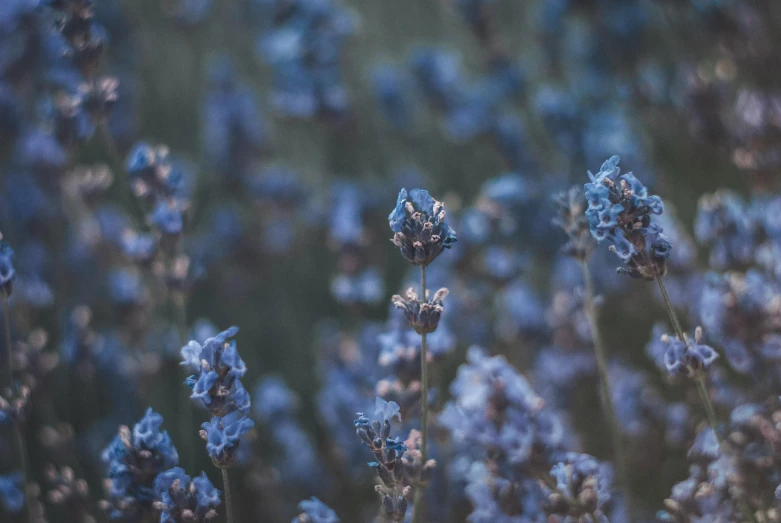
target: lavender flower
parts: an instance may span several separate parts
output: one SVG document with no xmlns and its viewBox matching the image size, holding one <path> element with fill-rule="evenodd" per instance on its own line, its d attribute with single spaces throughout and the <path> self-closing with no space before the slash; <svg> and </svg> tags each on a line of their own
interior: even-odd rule
<svg viewBox="0 0 781 523">
<path fill-rule="evenodd" d="M 412 189 L 409 193 L 403 188 L 399 194 L 395 209 L 389 214 L 389 225 L 394 234 L 392 241 L 401 251 L 402 255 L 411 263 L 426 267 L 447 248 L 451 248 L 456 241 L 456 234 L 445 221 L 446 216 L 443 204 L 433 199 L 426 190 L 418 189 Z"/>
<path fill-rule="evenodd" d="M 522 470 L 549 469 L 549 454 L 563 447 L 565 435 L 561 420 L 552 413 L 543 408 L 543 400 L 535 394 L 529 383 L 501 356 L 490 357 L 481 348 L 471 347 L 467 355 L 467 363 L 460 367 L 456 378 L 451 385 L 452 400 L 446 405 L 439 421 L 450 432 L 455 443 L 471 447 L 480 454 L 491 455 L 494 459 Z"/>
<path fill-rule="evenodd" d="M 732 410 L 727 427 L 727 435 L 720 444 L 709 427 L 703 427 L 689 453 L 689 458 L 693 463 L 690 468 L 689 477 L 672 488 L 671 496 L 664 503 L 665 508 L 656 515 L 660 521 L 678 522 L 683 521 L 771 521 L 778 510 L 775 501 L 781 455 L 779 448 L 781 432 L 776 421 L 781 415 L 781 403 L 778 397 L 771 397 L 764 404 L 750 403 L 741 404 Z"/>
<path fill-rule="evenodd" d="M 447 288 L 441 288 L 436 292 L 431 300 L 421 302 L 418 296 L 414 291 L 413 288 L 409 288 L 406 292 L 404 297 L 395 294 L 391 299 L 392 304 L 397 308 L 403 310 L 405 318 L 409 324 L 418 334 L 431 333 L 437 330 L 440 318 L 444 310 L 443 303 L 449 292 Z"/>
<path fill-rule="evenodd" d="M 155 490 L 159 501 L 155 502 L 155 508 L 161 511 L 160 523 L 203 523 L 215 519 L 218 515 L 215 509 L 221 504 L 220 496 L 221 492 L 215 488 L 204 473 L 190 481 L 190 478 L 183 469 L 176 467 L 159 474 L 155 481 Z"/>
<path fill-rule="evenodd" d="M 10 296 L 13 290 L 13 284 L 16 274 L 15 268 L 13 263 L 14 257 L 14 250 L 5 242 L 0 240 L 0 286 L 7 296 Z"/>
<path fill-rule="evenodd" d="M 714 349 L 707 345 L 701 344 L 702 336 L 702 328 L 698 327 L 695 331 L 695 339 L 694 343 L 676 338 L 671 338 L 667 335 L 662 335 L 661 342 L 667 344 L 667 349 L 664 356 L 665 365 L 668 371 L 672 375 L 683 375 L 691 378 L 695 378 L 705 372 L 718 357 L 718 355 Z"/>
<path fill-rule="evenodd" d="M 150 511 L 156 498 L 154 487 L 155 478 L 163 471 L 178 464 L 178 455 L 167 432 L 159 431 L 164 418 L 149 408 L 142 419 L 131 430 L 125 426 L 120 427 L 119 433 L 103 451 L 102 459 L 108 466 L 108 477 L 111 481 L 109 492 L 111 500 L 106 504 L 111 519 L 129 518 L 137 521 Z"/>
<path fill-rule="evenodd" d="M 398 439 L 390 439 L 391 421 L 395 416 L 401 422 L 399 405 L 394 402 L 387 402 L 377 397 L 375 413 L 380 415 L 380 419 L 371 420 L 359 412 L 354 424 L 358 436 L 364 442 L 375 457 L 376 461 L 370 462 L 368 466 L 375 467 L 382 484 L 375 486 L 376 491 L 380 494 L 382 505 L 388 517 L 395 522 L 403 521 L 407 510 L 407 499 L 411 490 L 409 486 L 405 486 L 405 468 L 402 459 L 408 449 L 406 445 Z"/>
<path fill-rule="evenodd" d="M 598 461 L 591 455 L 568 452 L 562 461 L 556 464 L 551 470 L 550 474 L 556 482 L 556 490 L 548 492 L 546 511 L 550 514 L 556 514 L 563 517 L 570 517 L 581 518 L 591 515 L 597 515 L 598 521 L 607 521 L 605 512 L 611 500 L 612 469 L 609 465 Z"/>
<path fill-rule="evenodd" d="M 556 207 L 558 216 L 553 220 L 553 224 L 564 230 L 568 237 L 568 241 L 562 248 L 562 252 L 582 262 L 587 258 L 594 246 L 594 242 L 590 233 L 589 219 L 584 215 L 585 205 L 580 188 L 575 186 L 554 196 L 554 203 Z"/>
<path fill-rule="evenodd" d="M 213 462 L 218 468 L 227 468 L 232 466 L 235 460 L 239 447 L 241 436 L 254 427 L 254 422 L 246 416 L 242 416 L 230 422 L 225 418 L 214 417 L 208 422 L 202 424 L 201 437 L 207 441 L 207 451 Z"/>
<path fill-rule="evenodd" d="M 22 472 L 15 472 L 5 475 L 0 475 L 0 500 L 7 511 L 11 513 L 17 513 L 22 510 L 25 502 L 25 498 Z"/>
<path fill-rule="evenodd" d="M 205 407 L 215 416 L 224 416 L 237 410 L 243 414 L 248 414 L 250 405 L 250 397 L 239 379 L 246 373 L 246 366 L 237 351 L 235 340 L 231 340 L 238 332 L 238 327 L 234 326 L 205 341 L 203 345 L 195 341 L 191 341 L 180 350 L 184 359 L 180 365 L 189 365 L 201 371 L 198 376 L 190 376 L 185 382 L 192 390 L 191 399 L 200 399 Z"/>
<path fill-rule="evenodd" d="M 338 523 L 340 521 L 335 512 L 316 497 L 313 497 L 309 500 L 304 500 L 299 503 L 298 508 L 301 512 L 297 517 L 293 518 L 292 523 Z"/>
<path fill-rule="evenodd" d="M 588 218 L 591 232 L 598 242 L 607 241 L 611 244 L 610 248 L 629 268 L 619 268 L 618 272 L 640 279 L 651 280 L 666 273 L 666 261 L 672 248 L 659 225 L 651 221 L 651 214 L 663 214 L 663 204 L 659 196 L 649 196 L 646 188 L 631 172 L 620 176 L 619 157 L 614 156 L 604 162 L 600 170 L 596 175 L 589 172 L 591 182 L 584 185 L 588 208 L 585 213 Z"/>
</svg>

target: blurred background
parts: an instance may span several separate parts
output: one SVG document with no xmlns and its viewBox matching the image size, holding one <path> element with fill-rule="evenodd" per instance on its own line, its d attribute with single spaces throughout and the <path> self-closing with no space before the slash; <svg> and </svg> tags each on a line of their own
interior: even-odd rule
<svg viewBox="0 0 781 523">
<path fill-rule="evenodd" d="M 431 266 L 430 288 L 449 287 L 445 316 L 433 342 L 436 410 L 450 400 L 449 386 L 472 344 L 506 357 L 564 419 L 573 447 L 609 461 L 610 441 L 599 407 L 595 367 L 576 300 L 581 272 L 559 252 L 567 237 L 553 225 L 553 194 L 584 182 L 613 154 L 666 203 L 663 226 L 674 246 L 667 282 L 674 302 L 692 327 L 702 321 L 699 307 L 705 269 L 726 269 L 706 229 L 695 231 L 700 195 L 729 188 L 733 198 L 771 198 L 781 160 L 781 75 L 775 53 L 781 31 L 781 4 L 772 1 L 706 0 L 96 0 L 5 0 L 0 7 L 0 232 L 15 252 L 16 278 L 9 304 L 15 373 L 32 391 L 23 426 L 31 474 L 51 522 L 106 518 L 92 503 L 105 498 L 101 452 L 122 424 L 133 426 L 149 406 L 159 413 L 190 475 L 203 470 L 220 486 L 196 428 L 210 416 L 189 400 L 179 350 L 188 339 L 201 341 L 235 324 L 256 426 L 243 442 L 233 475 L 238 521 L 291 521 L 299 501 L 316 494 L 347 522 L 366 521 L 377 513 L 369 453 L 354 434 L 354 414 L 371 408 L 376 394 L 396 398 L 414 422 L 417 414 L 407 401 L 416 377 L 399 349 L 415 344 L 389 297 L 416 283 L 418 275 L 391 243 L 386 220 L 400 188 L 423 187 L 444 203 L 460 241 Z M 599 247 L 590 261 L 603 302 L 601 324 L 609 351 L 618 415 L 629 447 L 635 503 L 648 521 L 687 472 L 686 454 L 701 416 L 685 388 L 671 385 L 644 348 L 661 333 L 652 329 L 666 315 L 653 285 L 615 275 L 616 256 Z M 436 428 L 438 470 L 433 521 L 463 521 L 472 509 L 449 453 L 447 428 Z M 57 503 L 45 493 L 59 480 L 46 470 L 49 465 L 73 468 L 91 487 L 86 499 Z M 146 160 L 163 167 L 174 185 L 161 205 L 144 173 Z M 722 377 L 750 390 L 756 379 L 729 368 Z M 1 472 L 14 468 L 14 454 L 6 443 Z M 737 400 L 722 397 L 724 413 Z"/>
</svg>

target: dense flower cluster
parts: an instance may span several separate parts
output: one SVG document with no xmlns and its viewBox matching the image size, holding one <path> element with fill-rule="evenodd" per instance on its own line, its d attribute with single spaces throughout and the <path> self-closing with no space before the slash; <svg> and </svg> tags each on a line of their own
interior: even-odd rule
<svg viewBox="0 0 781 523">
<path fill-rule="evenodd" d="M 426 190 L 414 189 L 408 193 L 405 188 L 399 192 L 395 208 L 389 215 L 389 223 L 391 230 L 394 234 L 392 241 L 410 263 L 426 267 L 447 248 L 451 248 L 457 239 L 456 234 L 446 222 L 446 214 L 443 204 L 433 199 Z"/>
<path fill-rule="evenodd" d="M 396 522 L 404 521 L 407 509 L 409 496 L 411 489 L 402 459 L 408 448 L 398 437 L 394 439 L 390 437 L 391 427 L 391 420 L 395 417 L 401 423 L 401 417 L 398 403 L 385 401 L 378 397 L 376 401 L 375 413 L 379 416 L 376 420 L 371 420 L 360 413 L 354 423 L 357 435 L 374 456 L 376 461 L 369 462 L 369 466 L 375 468 L 381 483 L 375 487 L 381 498 L 383 508 L 389 519 Z"/>
<path fill-rule="evenodd" d="M 250 409 L 250 397 L 240 380 L 246 372 L 246 366 L 237 351 L 236 342 L 232 339 L 238 332 L 238 327 L 233 327 L 208 339 L 202 345 L 196 341 L 191 341 L 181 349 L 183 360 L 181 365 L 189 365 L 201 371 L 198 376 L 190 376 L 185 382 L 192 390 L 191 398 L 200 401 L 213 416 L 210 421 L 202 424 L 201 437 L 206 440 L 208 454 L 217 467 L 226 468 L 232 466 L 239 448 L 240 438 L 254 426 L 254 422 L 247 415 Z"/>
<path fill-rule="evenodd" d="M 205 473 L 192 479 L 180 468 L 176 467 L 168 470 L 158 475 L 155 481 L 155 490 L 159 500 L 155 504 L 155 508 L 161 511 L 160 523 L 204 523 L 219 517 L 216 509 L 220 504 L 220 491 L 215 488 L 209 480 Z"/>
<path fill-rule="evenodd" d="M 279 111 L 288 116 L 299 118 L 344 116 L 349 108 L 349 96 L 343 80 L 340 61 L 346 41 L 355 30 L 356 16 L 337 1 L 314 2 L 310 0 L 296 0 L 292 3 L 275 0 L 258 2 L 266 27 L 258 39 L 257 51 L 262 60 L 271 66 L 273 73 L 272 102 Z"/>
<path fill-rule="evenodd" d="M 587 517 L 596 517 L 598 521 L 607 521 L 606 510 L 611 500 L 611 491 L 612 471 L 609 465 L 601 463 L 590 455 L 569 452 L 565 455 L 564 460 L 556 464 L 551 470 L 550 475 L 555 480 L 555 490 L 550 490 L 547 494 L 546 512 L 564 517 L 575 518 L 575 522 Z"/>
<path fill-rule="evenodd" d="M 202 345 L 196 341 L 191 341 L 181 349 L 181 354 L 184 359 L 181 363 L 199 371 L 198 375 L 190 376 L 185 383 L 192 389 L 191 398 L 202 402 L 212 415 L 221 417 L 236 411 L 247 415 L 250 407 L 250 397 L 240 380 L 246 372 L 246 366 L 237 351 L 236 342 L 232 339 L 239 331 L 235 326 L 206 340 Z"/>
<path fill-rule="evenodd" d="M 162 416 L 156 413 L 150 407 L 142 419 L 131 430 L 124 426 L 119 428 L 119 433 L 103 451 L 102 458 L 108 467 L 107 476 L 111 482 L 109 492 L 110 500 L 105 504 L 111 519 L 139 520 L 149 514 L 156 499 L 155 482 L 159 474 L 178 464 L 179 457 L 167 432 L 160 430 L 163 420 Z"/>
<path fill-rule="evenodd" d="M 628 267 L 619 268 L 619 272 L 638 278 L 649 280 L 662 276 L 666 273 L 666 262 L 672 248 L 671 244 L 662 233 L 662 229 L 658 224 L 651 221 L 651 214 L 660 215 L 663 211 L 663 204 L 660 198 L 654 195 L 649 196 L 646 188 L 631 172 L 620 176 L 619 157 L 614 156 L 605 161 L 597 174 L 593 174 L 589 171 L 591 182 L 584 185 L 588 208 L 585 213 L 588 218 L 591 233 L 598 242 L 606 241 L 611 244 L 610 248 Z"/>
<path fill-rule="evenodd" d="M 501 357 L 490 357 L 481 349 L 472 347 L 469 351 L 466 364 L 459 368 L 458 376 L 451 386 L 452 399 L 445 408 L 440 421 L 452 434 L 457 443 L 478 444 L 478 448 L 495 454 L 496 458 L 516 466 L 532 469 L 541 467 L 547 470 L 548 454 L 562 447 L 565 437 L 563 427 L 555 415 L 543 409 L 543 400 L 534 393 L 528 382 Z"/>
<path fill-rule="evenodd" d="M 298 507 L 301 512 L 293 521 L 295 523 L 339 523 L 339 519 L 334 511 L 317 498 L 314 497 L 308 500 L 304 500 L 300 502 Z"/>
<path fill-rule="evenodd" d="M 20 471 L 5 475 L 0 475 L 0 499 L 4 508 L 11 513 L 16 513 L 22 510 L 25 503 L 25 496 L 23 490 L 23 475 Z"/>
<path fill-rule="evenodd" d="M 659 521 L 678 522 L 701 518 L 717 521 L 739 521 L 745 519 L 759 521 L 777 521 L 779 505 L 775 495 L 779 481 L 777 472 L 781 457 L 779 444 L 781 433 L 778 422 L 780 412 L 778 398 L 772 398 L 763 405 L 747 403 L 733 409 L 727 427 L 727 436 L 720 445 L 710 428 L 702 429 L 689 453 L 689 457 L 692 462 L 688 478 L 673 487 L 671 496 L 665 502 L 665 510 L 658 514 Z"/>
</svg>

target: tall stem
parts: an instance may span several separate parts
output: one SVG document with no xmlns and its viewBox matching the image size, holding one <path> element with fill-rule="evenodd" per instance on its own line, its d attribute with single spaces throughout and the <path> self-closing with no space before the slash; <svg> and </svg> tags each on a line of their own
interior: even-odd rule
<svg viewBox="0 0 781 523">
<path fill-rule="evenodd" d="M 4 335 L 2 339 L 3 350 L 2 351 L 2 365 L 5 367 L 6 371 L 3 375 L 2 387 L 0 387 L 0 391 L 8 390 L 13 398 L 16 391 L 13 380 L 12 357 L 12 345 L 10 323 L 10 315 L 8 301 L 8 292 L 5 288 L 0 291 L 3 298 L 3 323 Z M 28 473 L 27 453 L 25 443 L 20 426 L 20 420 L 15 420 L 11 423 L 13 432 L 13 443 L 19 456 L 20 466 L 22 473 L 22 491 L 26 492 Z M 25 494 L 25 501 L 27 517 L 27 521 L 32 521 L 30 506 Z"/>
<path fill-rule="evenodd" d="M 428 423 L 428 412 L 429 408 L 428 393 L 428 372 L 427 349 L 427 335 L 425 332 L 421 334 L 421 450 L 421 465 L 425 466 L 427 459 Z M 424 485 L 420 484 L 415 491 L 412 523 L 421 523 L 424 517 Z M 421 266 L 421 291 L 422 295 L 421 299 L 425 302 L 427 300 L 426 293 L 426 270 L 425 266 Z"/>
<path fill-rule="evenodd" d="M 184 431 L 184 449 L 188 465 L 192 471 L 195 467 L 195 438 L 191 436 L 197 432 L 195 428 L 194 410 L 191 402 L 188 396 L 179 394 L 176 398 L 180 398 L 183 417 Z M 187 312 L 185 296 L 182 293 L 173 291 L 172 296 L 176 326 L 180 341 L 181 348 L 188 343 Z"/>
<path fill-rule="evenodd" d="M 598 323 L 598 314 L 595 302 L 595 296 L 591 274 L 585 259 L 581 264 L 585 288 L 585 310 L 591 328 L 592 338 L 599 377 L 599 383 L 606 415 L 610 424 L 614 456 L 622 485 L 624 490 L 626 512 L 630 520 L 632 520 L 632 506 L 624 443 L 620 427 L 613 403 L 613 397 L 608 373 L 607 356 Z"/>
<path fill-rule="evenodd" d="M 222 474 L 226 511 L 226 523 L 234 523 L 232 501 L 228 469 L 223 467 L 221 469 Z"/>
<path fill-rule="evenodd" d="M 706 386 L 705 376 L 701 375 L 696 380 L 699 395 L 702 403 L 706 411 L 708 422 L 716 437 L 718 442 L 721 443 L 721 439 L 717 430 L 717 419 L 715 414 L 715 410 Z M 688 345 L 689 342 L 682 328 L 667 292 L 661 276 L 656 273 L 655 279 L 660 289 L 667 312 L 679 339 Z"/>
<path fill-rule="evenodd" d="M 676 333 L 680 340 L 686 342 L 686 337 L 677 316 L 663 282 L 662 278 L 659 274 L 655 274 L 655 280 L 661 292 L 665 306 Z"/>
</svg>

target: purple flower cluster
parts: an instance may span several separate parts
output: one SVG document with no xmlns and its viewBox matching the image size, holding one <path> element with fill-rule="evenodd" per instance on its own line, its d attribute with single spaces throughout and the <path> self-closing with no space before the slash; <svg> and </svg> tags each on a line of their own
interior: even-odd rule
<svg viewBox="0 0 781 523">
<path fill-rule="evenodd" d="M 654 195 L 649 196 L 646 188 L 631 172 L 620 176 L 619 157 L 614 156 L 605 161 L 597 174 L 588 173 L 592 182 L 584 185 L 588 208 L 585 212 L 593 236 L 598 242 L 608 241 L 610 248 L 628 267 L 619 268 L 619 272 L 627 274 L 633 277 L 648 280 L 663 276 L 666 272 L 666 262 L 672 247 L 658 224 L 651 221 L 651 214 L 660 215 L 663 211 L 663 204 L 660 198 Z"/>
<path fill-rule="evenodd" d="M 120 427 L 119 433 L 103 451 L 102 457 L 108 468 L 107 476 L 110 481 L 109 495 L 110 499 L 105 505 L 111 519 L 130 520 L 139 520 L 149 514 L 157 497 L 155 490 L 156 478 L 166 470 L 178 464 L 178 454 L 167 432 L 159 430 L 163 421 L 163 417 L 149 408 L 143 418 L 131 430 L 125 426 Z"/>
<path fill-rule="evenodd" d="M 388 217 L 390 227 L 394 235 L 392 241 L 400 250 L 403 256 L 412 264 L 426 267 L 446 249 L 450 249 L 457 240 L 456 234 L 446 221 L 446 214 L 443 204 L 433 199 L 426 190 L 418 189 L 412 189 L 409 193 L 403 188 L 399 193 L 395 207 Z"/>
<path fill-rule="evenodd" d="M 160 501 L 155 502 L 155 508 L 161 511 L 160 523 L 205 523 L 217 517 L 216 507 L 221 503 L 220 496 L 221 492 L 214 487 L 205 473 L 192 479 L 181 468 L 177 467 L 168 470 L 158 475 L 155 481 L 155 490 Z"/>
<path fill-rule="evenodd" d="M 182 363 L 200 371 L 198 376 L 190 376 L 185 382 L 192 390 L 191 398 L 201 403 L 213 416 L 210 422 L 202 423 L 201 437 L 207 441 L 207 450 L 215 465 L 222 468 L 230 467 L 236 459 L 241 436 L 253 428 L 254 423 L 247 415 L 250 409 L 250 397 L 240 380 L 246 372 L 246 366 L 237 351 L 236 342 L 232 339 L 238 332 L 238 327 L 233 327 L 206 340 L 202 345 L 196 341 L 191 341 L 181 349 L 183 359 Z"/>
<path fill-rule="evenodd" d="M 375 461 L 369 462 L 369 466 L 376 469 L 380 483 L 375 487 L 381 498 L 382 506 L 388 518 L 395 522 L 404 522 L 411 488 L 409 484 L 409 474 L 406 470 L 406 462 L 403 458 L 408 446 L 397 437 L 395 439 L 390 437 L 391 427 L 391 421 L 394 417 L 401 423 L 401 417 L 399 405 L 394 402 L 388 402 L 378 397 L 376 401 L 375 413 L 379 418 L 371 420 L 359 412 L 358 417 L 354 422 L 356 433 L 374 456 Z"/>
</svg>

